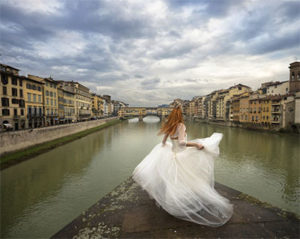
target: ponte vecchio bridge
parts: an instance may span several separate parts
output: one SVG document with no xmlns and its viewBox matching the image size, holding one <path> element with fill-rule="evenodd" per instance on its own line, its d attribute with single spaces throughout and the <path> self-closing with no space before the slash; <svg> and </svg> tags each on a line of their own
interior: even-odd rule
<svg viewBox="0 0 300 239">
<path fill-rule="evenodd" d="M 142 121 L 144 117 L 151 115 L 159 117 L 161 120 L 168 116 L 171 112 L 173 108 L 171 107 L 124 107 L 119 110 L 118 115 L 120 119 L 126 119 L 134 117 L 138 117 L 140 122 L 141 121 Z"/>
</svg>

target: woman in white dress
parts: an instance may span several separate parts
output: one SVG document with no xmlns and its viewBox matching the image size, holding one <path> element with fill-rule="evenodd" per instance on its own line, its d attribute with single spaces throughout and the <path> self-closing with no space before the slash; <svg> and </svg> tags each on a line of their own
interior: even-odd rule
<svg viewBox="0 0 300 239">
<path fill-rule="evenodd" d="M 161 143 L 157 144 L 135 169 L 132 176 L 135 181 L 145 190 L 147 191 L 151 198 L 155 199 L 157 204 L 170 214 L 178 218 L 200 224 L 215 227 L 223 225 L 231 218 L 233 211 L 233 205 L 225 198 L 218 193 L 214 188 L 214 160 L 219 154 L 219 144 L 223 136 L 221 133 L 213 133 L 210 137 L 192 140 L 187 142 L 186 128 L 183 122 L 182 110 L 180 106 L 176 106 L 169 116 L 167 121 L 160 130 L 159 134 L 165 134 Z M 170 136 L 171 142 L 167 141 Z"/>
</svg>

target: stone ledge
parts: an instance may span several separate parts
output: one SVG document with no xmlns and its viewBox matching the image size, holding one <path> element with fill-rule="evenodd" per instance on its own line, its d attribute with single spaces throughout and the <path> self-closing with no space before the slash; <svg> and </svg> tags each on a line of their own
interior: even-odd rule
<svg viewBox="0 0 300 239">
<path fill-rule="evenodd" d="M 234 205 L 234 213 L 230 221 L 221 227 L 215 228 L 200 225 L 178 219 L 170 215 L 162 209 L 156 206 L 155 201 L 149 198 L 147 192 L 141 189 L 130 177 L 99 201 L 54 235 L 52 238 L 193 238 L 197 237 L 204 238 L 273 238 L 281 237 L 288 238 L 299 238 L 300 220 L 293 214 L 272 206 L 226 186 L 218 183 L 214 186 L 218 192 L 229 199 Z"/>
</svg>

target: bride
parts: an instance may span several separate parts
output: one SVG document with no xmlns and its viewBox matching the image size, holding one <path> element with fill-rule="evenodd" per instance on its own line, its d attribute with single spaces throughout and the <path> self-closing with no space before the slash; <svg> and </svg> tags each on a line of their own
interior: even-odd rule
<svg viewBox="0 0 300 239">
<path fill-rule="evenodd" d="M 176 106 L 169 116 L 167 121 L 160 129 L 159 134 L 164 134 L 162 142 L 156 145 L 152 150 L 139 164 L 134 170 L 132 177 L 143 189 L 147 191 L 150 197 L 156 199 L 156 204 L 175 217 L 199 224 L 215 227 L 223 225 L 231 218 L 233 211 L 233 207 L 229 200 L 220 195 L 214 188 L 214 160 L 219 154 L 219 144 L 223 136 L 221 133 L 213 133 L 210 137 L 192 140 L 187 142 L 186 128 L 183 122 L 182 110 L 180 106 Z M 166 140 L 170 137 L 171 142 Z"/>
</svg>

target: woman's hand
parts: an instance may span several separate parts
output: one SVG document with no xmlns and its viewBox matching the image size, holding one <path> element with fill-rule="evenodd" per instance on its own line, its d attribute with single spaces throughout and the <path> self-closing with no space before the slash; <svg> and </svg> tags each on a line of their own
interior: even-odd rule
<svg viewBox="0 0 300 239">
<path fill-rule="evenodd" d="M 201 144 L 197 144 L 196 148 L 199 150 L 201 150 L 205 147 Z"/>
</svg>

